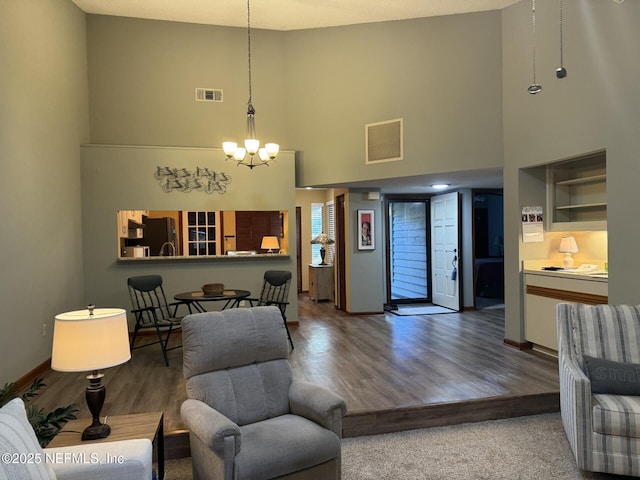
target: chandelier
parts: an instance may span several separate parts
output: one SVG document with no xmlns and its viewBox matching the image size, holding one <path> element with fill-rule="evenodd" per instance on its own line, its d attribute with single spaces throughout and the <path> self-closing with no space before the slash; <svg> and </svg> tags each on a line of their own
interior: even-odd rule
<svg viewBox="0 0 640 480">
<path fill-rule="evenodd" d="M 248 81 L 249 93 L 247 113 L 247 121 L 246 134 L 243 147 L 234 142 L 223 142 L 223 150 L 228 160 L 233 158 L 238 165 L 244 165 L 251 169 L 257 166 L 265 165 L 269 166 L 270 162 L 275 159 L 279 151 L 279 145 L 275 143 L 266 143 L 263 148 L 260 148 L 260 142 L 257 138 L 255 128 L 255 109 L 252 104 L 251 51 L 250 1 L 251 0 L 247 0 L 247 27 L 248 49 Z"/>
</svg>

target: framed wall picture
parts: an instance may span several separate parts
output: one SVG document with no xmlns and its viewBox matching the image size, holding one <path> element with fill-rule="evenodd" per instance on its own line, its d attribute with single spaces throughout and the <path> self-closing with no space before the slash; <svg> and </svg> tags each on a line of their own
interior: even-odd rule
<svg viewBox="0 0 640 480">
<path fill-rule="evenodd" d="M 358 250 L 374 250 L 375 248 L 374 236 L 375 220 L 375 214 L 374 210 L 357 210 L 358 228 Z"/>
</svg>

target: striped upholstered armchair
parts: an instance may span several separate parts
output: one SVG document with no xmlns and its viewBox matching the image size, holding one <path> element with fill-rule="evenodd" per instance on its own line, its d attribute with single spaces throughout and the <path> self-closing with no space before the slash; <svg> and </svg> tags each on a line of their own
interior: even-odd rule
<svg viewBox="0 0 640 480">
<path fill-rule="evenodd" d="M 557 306 L 558 343 L 561 414 L 565 431 L 578 466 L 581 470 L 627 475 L 640 476 L 640 306 L 620 305 L 590 305 L 562 303 Z"/>
</svg>

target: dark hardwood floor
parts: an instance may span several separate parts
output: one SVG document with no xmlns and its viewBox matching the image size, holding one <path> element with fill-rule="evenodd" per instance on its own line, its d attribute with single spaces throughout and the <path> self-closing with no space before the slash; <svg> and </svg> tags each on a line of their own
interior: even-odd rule
<svg viewBox="0 0 640 480">
<path fill-rule="evenodd" d="M 540 413 L 559 410 L 557 361 L 553 358 L 527 351 L 520 351 L 504 344 L 504 309 L 498 308 L 436 315 L 398 316 L 389 313 L 374 315 L 347 315 L 335 309 L 331 302 L 314 303 L 304 294 L 299 296 L 299 324 L 290 327 L 295 347 L 290 358 L 295 376 L 329 387 L 345 399 L 348 409 L 343 432 L 345 437 Z M 108 392 L 102 415 L 118 415 L 164 410 L 164 430 L 169 438 L 168 449 L 172 449 L 171 436 L 177 443 L 173 457 L 184 452 L 185 434 L 179 411 L 186 394 L 182 374 L 182 349 L 169 351 L 170 367 L 164 365 L 158 345 L 133 351 L 132 360 L 126 364 L 106 370 L 104 380 Z M 85 375 L 50 371 L 45 374 L 46 389 L 35 402 L 44 409 L 75 403 L 80 409 L 78 417 L 90 417 L 84 398 Z"/>
<path fill-rule="evenodd" d="M 299 325 L 295 331 L 296 348 L 291 358 L 295 374 L 312 382 L 322 384 L 339 393 L 346 401 L 348 409 L 343 431 L 345 437 L 532 414 L 559 410 L 558 368 L 556 359 L 529 351 L 520 351 L 504 344 L 504 308 L 490 309 L 436 315 L 398 316 L 388 313 L 377 315 L 344 315 L 327 302 L 316 304 L 299 298 Z"/>
</svg>

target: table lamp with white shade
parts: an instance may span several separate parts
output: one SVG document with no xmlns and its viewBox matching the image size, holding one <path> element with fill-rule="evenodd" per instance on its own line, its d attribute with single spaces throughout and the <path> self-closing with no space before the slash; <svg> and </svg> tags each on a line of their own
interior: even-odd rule
<svg viewBox="0 0 640 480">
<path fill-rule="evenodd" d="M 562 236 L 560 243 L 559 252 L 565 254 L 563 261 L 563 265 L 565 268 L 569 268 L 573 267 L 574 261 L 570 254 L 579 252 L 575 238 L 572 236 Z"/>
<path fill-rule="evenodd" d="M 86 400 L 92 416 L 92 424 L 83 431 L 81 440 L 91 440 L 108 437 L 110 431 L 110 425 L 100 423 L 100 414 L 107 392 L 101 381 L 104 375 L 101 370 L 123 364 L 131 358 L 127 320 L 125 310 L 114 308 L 95 309 L 94 305 L 89 305 L 87 310 L 72 311 L 55 316 L 51 365 L 52 370 L 67 372 L 93 372 L 86 377 L 90 383 L 86 389 Z"/>
<path fill-rule="evenodd" d="M 261 249 L 264 249 L 269 251 L 266 253 L 276 253 L 272 251 L 274 248 L 277 252 L 280 248 L 279 244 L 278 237 L 274 236 L 263 236 L 261 244 Z"/>
</svg>

